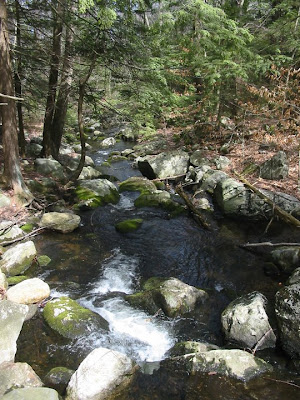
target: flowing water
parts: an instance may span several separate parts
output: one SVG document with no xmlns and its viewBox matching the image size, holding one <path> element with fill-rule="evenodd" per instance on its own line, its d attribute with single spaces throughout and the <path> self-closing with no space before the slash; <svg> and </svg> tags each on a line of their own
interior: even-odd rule
<svg viewBox="0 0 300 400">
<path fill-rule="evenodd" d="M 282 277 L 266 276 L 264 272 L 264 259 L 240 248 L 240 244 L 257 241 L 265 226 L 241 223 L 220 218 L 212 231 L 205 231 L 186 215 L 170 219 L 166 211 L 152 208 L 136 209 L 133 202 L 138 194 L 127 192 L 122 194 L 118 205 L 108 205 L 81 214 L 82 222 L 80 229 L 70 234 L 46 233 L 38 237 L 35 241 L 39 254 L 47 254 L 53 259 L 47 267 L 36 271 L 51 287 L 52 298 L 67 295 L 76 300 L 82 305 L 98 313 L 108 321 L 110 330 L 107 334 L 88 333 L 82 338 L 73 341 L 62 338 L 46 325 L 40 314 L 25 324 L 18 342 L 17 361 L 27 361 L 41 377 L 53 367 L 58 365 L 76 369 L 85 356 L 94 348 L 104 346 L 125 353 L 141 366 L 141 372 L 127 399 L 231 399 L 235 400 L 252 399 L 296 399 L 300 389 L 279 382 L 295 378 L 289 367 L 289 359 L 277 349 L 258 353 L 274 365 L 275 373 L 268 379 L 257 379 L 249 385 L 213 376 L 187 376 L 182 370 L 170 370 L 164 364 L 159 368 L 160 362 L 175 343 L 182 340 L 195 340 L 224 345 L 220 321 L 221 313 L 228 303 L 238 296 L 256 290 L 264 294 L 269 300 L 271 322 L 275 322 L 272 312 L 275 292 L 280 288 Z M 205 289 L 209 295 L 209 301 L 183 318 L 168 319 L 159 313 L 153 316 L 131 307 L 124 296 L 138 291 L 145 280 L 153 276 L 176 277 L 188 284 Z M 114 163 L 104 173 L 116 176 L 119 181 L 140 173 L 126 161 Z M 143 224 L 137 231 L 125 234 L 118 233 L 114 227 L 116 223 L 129 218 L 143 218 Z M 271 239 L 275 241 L 284 236 L 285 240 L 295 241 L 295 233 L 274 224 Z M 100 150 L 90 154 L 98 165 L 106 160 L 110 151 Z M 126 143 L 117 143 L 117 150 L 125 149 Z"/>
</svg>

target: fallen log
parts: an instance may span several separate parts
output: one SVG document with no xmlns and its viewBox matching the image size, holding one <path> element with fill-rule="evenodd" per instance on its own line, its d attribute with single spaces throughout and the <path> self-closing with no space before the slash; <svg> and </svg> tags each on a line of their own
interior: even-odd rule
<svg viewBox="0 0 300 400">
<path fill-rule="evenodd" d="M 300 221 L 287 212 L 282 209 L 282 208 L 278 206 L 269 198 L 258 189 L 254 186 L 246 179 L 241 175 L 235 171 L 234 172 L 234 173 L 239 179 L 244 184 L 268 204 L 271 206 L 275 215 L 286 223 L 295 226 L 299 228 L 300 226 Z"/>
<path fill-rule="evenodd" d="M 188 196 L 184 191 L 181 184 L 178 184 L 175 188 L 176 192 L 184 201 L 190 211 L 193 218 L 196 222 L 205 228 L 205 229 L 210 230 L 210 226 L 205 220 L 201 214 L 196 208 L 191 201 Z"/>
</svg>

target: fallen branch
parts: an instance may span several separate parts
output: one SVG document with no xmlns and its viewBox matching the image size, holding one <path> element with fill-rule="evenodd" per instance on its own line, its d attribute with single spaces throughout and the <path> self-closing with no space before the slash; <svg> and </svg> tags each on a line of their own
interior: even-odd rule
<svg viewBox="0 0 300 400">
<path fill-rule="evenodd" d="M 44 227 L 38 228 L 27 234 L 23 236 L 10 241 L 6 241 L 1 243 L 1 246 L 5 247 L 15 243 L 21 241 L 30 237 L 36 236 L 38 232 L 45 229 L 49 227 L 50 225 L 46 227 Z"/>
<path fill-rule="evenodd" d="M 241 175 L 234 171 L 235 174 L 240 180 L 242 182 L 248 187 L 256 194 L 268 204 L 272 207 L 275 215 L 288 224 L 295 226 L 299 228 L 300 226 L 300 221 L 284 210 L 278 206 L 269 198 L 259 190 L 255 187 Z"/>
<path fill-rule="evenodd" d="M 24 98 L 14 97 L 16 96 L 5 95 L 1 93 L 0 92 L 0 97 L 1 97 L 13 100 L 20 101 L 24 101 Z"/>
<path fill-rule="evenodd" d="M 281 383 L 289 385 L 297 388 L 300 389 L 300 386 L 291 382 L 287 381 L 280 380 L 266 377 L 262 378 L 264 379 L 272 381 L 279 383 Z"/>
<path fill-rule="evenodd" d="M 241 245 L 239 246 L 245 248 L 258 247 L 267 246 L 271 247 L 275 247 L 290 246 L 288 247 L 299 246 L 300 248 L 300 243 L 289 243 L 285 242 L 277 243 L 266 242 L 262 242 L 260 243 L 247 243 L 243 245 Z"/>
<path fill-rule="evenodd" d="M 252 348 L 251 352 L 254 356 L 257 350 L 260 346 L 265 340 L 268 335 L 272 332 L 272 328 L 270 328 L 257 342 L 253 349 Z"/>
<path fill-rule="evenodd" d="M 195 221 L 206 229 L 210 230 L 210 226 L 205 220 L 201 214 L 196 208 L 193 204 L 192 202 L 184 191 L 181 184 L 178 184 L 175 188 L 175 189 L 177 193 L 184 201 L 190 211 L 192 216 Z"/>
</svg>

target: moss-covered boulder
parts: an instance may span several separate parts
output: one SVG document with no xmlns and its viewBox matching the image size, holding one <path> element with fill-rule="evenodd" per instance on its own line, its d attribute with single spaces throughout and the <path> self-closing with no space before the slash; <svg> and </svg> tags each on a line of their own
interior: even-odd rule
<svg viewBox="0 0 300 400">
<path fill-rule="evenodd" d="M 128 191 L 138 191 L 142 193 L 152 193 L 156 191 L 157 189 L 156 185 L 151 181 L 146 178 L 138 177 L 132 177 L 120 183 L 119 187 L 119 191 L 121 192 Z"/>
<path fill-rule="evenodd" d="M 79 227 L 81 219 L 78 215 L 70 213 L 53 212 L 49 212 L 44 214 L 41 219 L 40 224 L 39 222 L 40 227 L 46 228 L 57 231 L 63 233 L 68 233 L 73 231 Z"/>
<path fill-rule="evenodd" d="M 184 212 L 185 208 L 180 204 L 172 200 L 170 193 L 163 191 L 157 190 L 151 193 L 143 193 L 135 200 L 134 205 L 141 208 L 144 207 L 161 207 L 169 212 L 173 215 L 178 215 Z"/>
<path fill-rule="evenodd" d="M 219 349 L 218 346 L 211 344 L 203 342 L 187 341 L 183 342 L 175 343 L 174 347 L 169 350 L 169 355 L 174 357 L 175 356 L 179 356 L 187 354 L 195 353 L 199 353 L 206 352 L 211 350 L 215 350 Z"/>
<path fill-rule="evenodd" d="M 39 388 L 36 387 L 32 388 L 27 388 L 15 389 L 9 392 L 2 397 L 2 400 L 46 400 L 44 399 L 51 400 L 60 400 L 59 395 L 54 389 L 48 388 L 43 388 L 45 387 Z"/>
<path fill-rule="evenodd" d="M 99 315 L 79 305 L 76 301 L 66 297 L 60 297 L 62 298 L 55 299 L 47 303 L 44 309 L 43 316 L 50 327 L 65 337 L 73 339 L 84 335 L 88 332 L 103 330 L 108 330 L 108 323 Z"/>
<path fill-rule="evenodd" d="M 25 280 L 29 279 L 29 276 L 23 275 L 20 275 L 16 276 L 8 277 L 7 280 L 9 286 L 15 285 Z"/>
<path fill-rule="evenodd" d="M 179 316 L 191 311 L 195 308 L 197 303 L 203 303 L 208 297 L 206 292 L 189 285 L 188 285 L 176 278 L 164 278 L 154 277 L 147 280 L 143 286 L 144 291 L 133 295 L 126 296 L 126 298 L 131 304 L 144 309 L 153 314 L 157 312 L 160 308 L 168 317 L 174 317 Z"/>
<path fill-rule="evenodd" d="M 76 195 L 80 201 L 77 205 L 79 209 L 90 209 L 110 203 L 116 204 L 119 200 L 119 194 L 117 189 L 115 185 L 106 179 L 95 179 L 91 180 L 84 180 L 80 182 L 76 190 Z"/>
<path fill-rule="evenodd" d="M 55 367 L 50 370 L 46 375 L 43 380 L 46 386 L 56 390 L 59 394 L 63 395 L 70 380 L 75 371 L 67 368 L 65 367 Z"/>
<path fill-rule="evenodd" d="M 34 243 L 31 241 L 27 241 L 29 242 L 19 244 L 11 248 L 4 253 L 1 257 L 0 263 L 0 267 L 3 273 L 4 273 L 8 276 L 12 276 L 21 274 L 29 268 L 37 253 Z"/>
<path fill-rule="evenodd" d="M 46 255 L 42 255 L 37 258 L 37 263 L 38 261 L 39 266 L 44 267 L 48 265 L 51 261 L 51 258 Z"/>
<path fill-rule="evenodd" d="M 126 233 L 131 232 L 136 230 L 142 225 L 143 221 L 144 220 L 140 219 L 136 218 L 138 219 L 130 219 L 122 221 L 115 225 L 116 230 L 121 233 Z"/>
</svg>

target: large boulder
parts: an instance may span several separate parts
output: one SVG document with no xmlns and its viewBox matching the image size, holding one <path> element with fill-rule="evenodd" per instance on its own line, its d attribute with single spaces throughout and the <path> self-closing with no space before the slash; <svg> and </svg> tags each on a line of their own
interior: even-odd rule
<svg viewBox="0 0 300 400">
<path fill-rule="evenodd" d="M 285 152 L 281 151 L 278 152 L 278 153 L 273 156 L 270 160 L 268 160 L 261 165 L 260 170 L 260 177 L 271 180 L 278 180 L 286 178 L 288 175 L 289 170 L 288 161 L 287 157 Z"/>
<path fill-rule="evenodd" d="M 65 175 L 63 167 L 57 160 L 51 159 L 41 158 L 37 158 L 34 163 L 37 172 L 42 175 L 49 176 L 56 178 L 59 180 L 63 180 L 65 179 Z"/>
<path fill-rule="evenodd" d="M 188 154 L 182 151 L 174 151 L 166 153 L 161 153 L 157 155 L 151 155 L 139 158 L 138 161 L 138 167 L 141 173 L 149 179 L 162 178 L 172 177 L 186 174 L 188 169 L 189 158 Z"/>
<path fill-rule="evenodd" d="M 17 239 L 22 237 L 25 235 L 24 231 L 17 226 L 18 225 L 14 225 L 9 221 L 4 221 L 0 222 L 0 245 L 5 242 Z"/>
<path fill-rule="evenodd" d="M 79 208 L 93 208 L 104 205 L 107 203 L 111 203 L 116 204 L 119 200 L 119 194 L 117 189 L 113 183 L 106 179 L 95 179 L 93 180 L 84 180 L 80 182 L 76 190 L 77 197 L 79 198 L 80 202 L 78 205 Z"/>
<path fill-rule="evenodd" d="M 37 253 L 34 243 L 31 241 L 27 241 L 29 242 L 19 244 L 7 250 L 2 256 L 0 260 L 0 267 L 2 271 L 8 276 L 19 275 L 28 269 L 32 262 L 35 257 L 36 257 Z"/>
<path fill-rule="evenodd" d="M 49 228 L 49 229 L 64 233 L 68 233 L 73 231 L 79 227 L 81 219 L 78 215 L 71 213 L 50 212 L 44 214 L 41 219 L 39 226 L 45 228 Z"/>
<path fill-rule="evenodd" d="M 2 400 L 56 400 L 60 400 L 58 393 L 53 389 L 49 388 L 37 387 L 33 387 L 35 388 L 27 388 L 15 389 L 11 391 L 2 397 Z"/>
<path fill-rule="evenodd" d="M 74 154 L 72 155 L 66 155 L 62 157 L 61 158 L 61 163 L 71 171 L 75 171 L 79 164 L 81 156 L 79 155 L 81 154 Z M 85 156 L 85 161 L 84 166 L 90 166 L 94 167 L 94 162 L 92 158 L 88 156 Z"/>
<path fill-rule="evenodd" d="M 134 132 L 132 128 L 130 127 L 125 127 L 120 130 L 119 135 L 120 136 L 122 140 L 126 141 L 133 142 L 137 140 L 138 134 Z"/>
<path fill-rule="evenodd" d="M 213 373 L 241 380 L 246 382 L 254 378 L 263 373 L 272 371 L 272 366 L 266 362 L 245 351 L 236 349 L 219 349 L 215 350 L 211 350 L 192 354 L 188 354 L 180 357 L 176 357 L 176 362 L 182 362 L 186 367 L 187 372 L 194 375 L 197 373 Z"/>
<path fill-rule="evenodd" d="M 23 281 L 8 289 L 6 295 L 7 299 L 13 302 L 21 304 L 31 304 L 38 303 L 50 296 L 50 288 L 48 284 L 38 278 L 28 279 Z"/>
<path fill-rule="evenodd" d="M 113 137 L 109 137 L 105 139 L 100 143 L 100 147 L 105 148 L 113 147 L 116 143 L 116 139 Z"/>
<path fill-rule="evenodd" d="M 76 301 L 66 297 L 61 297 L 48 302 L 44 309 L 43 316 L 50 327 L 65 337 L 71 339 L 86 335 L 87 332 L 103 330 L 108 331 L 108 323 L 99 315 L 79 305 Z"/>
<path fill-rule="evenodd" d="M 78 178 L 78 180 L 83 180 L 94 179 L 98 178 L 102 176 L 102 173 L 96 169 L 90 166 L 86 166 L 85 168 L 84 166 Z"/>
<path fill-rule="evenodd" d="M 245 348 L 260 350 L 271 347 L 275 347 L 276 339 L 275 335 L 269 323 L 268 317 L 265 310 L 267 299 L 261 294 L 257 292 L 254 292 L 238 298 L 229 304 L 222 314 L 222 324 L 226 339 L 230 342 L 237 344 L 243 348 Z"/>
<path fill-rule="evenodd" d="M 35 373 L 31 366 L 26 363 L 21 363 L 5 362 L 0 365 L 0 399 L 7 392 L 12 389 L 27 387 L 40 387 L 44 385 L 41 380 Z"/>
<path fill-rule="evenodd" d="M 300 359 L 300 328 L 299 330 L 300 322 L 300 282 L 296 280 L 296 283 L 286 286 L 277 292 L 275 299 L 275 309 L 279 330 L 279 334 L 282 346 L 287 353 L 293 358 Z"/>
<path fill-rule="evenodd" d="M 29 308 L 25 305 L 17 304 L 7 300 L 0 301 L 0 338 L 1 336 L 0 344 L 0 363 L 7 361 L 13 361 L 16 353 L 17 347 L 16 343 L 18 338 Z"/>
<path fill-rule="evenodd" d="M 43 379 L 44 383 L 47 387 L 50 387 L 58 391 L 58 393 L 63 394 L 64 394 L 70 380 L 75 371 L 67 368 L 65 367 L 56 367 L 54 368 L 53 368 L 47 373 Z"/>
<path fill-rule="evenodd" d="M 119 191 L 121 192 L 128 191 L 138 191 L 142 193 L 152 193 L 156 191 L 157 189 L 154 183 L 153 182 L 146 178 L 140 177 L 130 177 L 130 178 L 120 183 L 119 187 Z"/>
<path fill-rule="evenodd" d="M 208 297 L 206 292 L 189 285 L 188 285 L 176 278 L 160 278 L 154 277 L 145 282 L 143 286 L 144 291 L 136 294 L 126 296 L 126 299 L 133 305 L 144 309 L 151 313 L 156 313 L 159 308 L 169 317 L 174 317 L 182 315 L 188 312 L 193 311 L 197 303 L 201 302 L 203 303 Z"/>
<path fill-rule="evenodd" d="M 297 267 L 300 265 L 300 247 L 298 246 L 284 246 L 276 248 L 272 251 L 271 252 L 271 257 L 273 262 L 280 267 L 281 270 L 285 273 L 292 273 L 295 269 Z"/>
<path fill-rule="evenodd" d="M 130 385 L 135 375 L 137 368 L 133 361 L 123 354 L 116 351 L 105 348 L 97 348 L 90 353 L 83 361 L 72 377 L 67 388 L 67 393 L 66 400 L 106 400 L 115 398 L 125 392 Z"/>
</svg>

